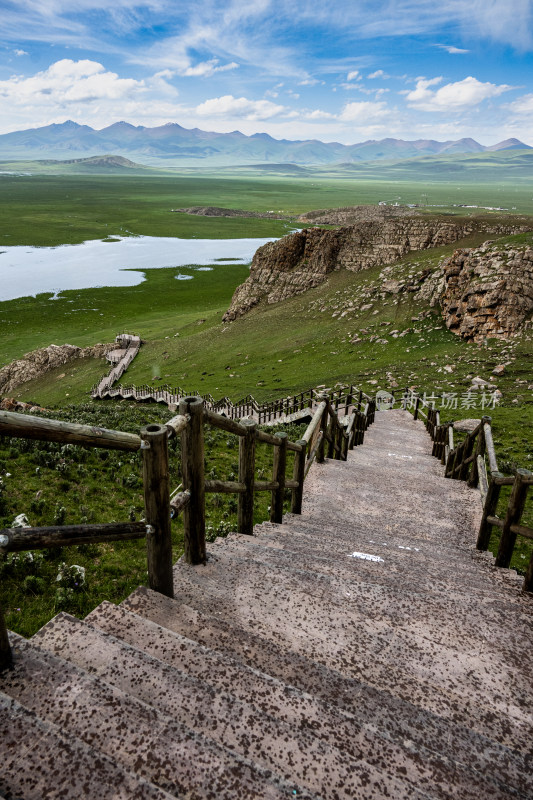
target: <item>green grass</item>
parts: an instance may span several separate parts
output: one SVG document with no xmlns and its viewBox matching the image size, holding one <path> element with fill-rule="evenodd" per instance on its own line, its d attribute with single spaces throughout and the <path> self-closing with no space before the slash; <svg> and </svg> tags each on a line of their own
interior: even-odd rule
<svg viewBox="0 0 533 800">
<path fill-rule="evenodd" d="M 317 208 L 331 208 L 384 201 L 406 203 L 426 202 L 441 206 L 438 210 L 456 214 L 466 212 L 454 206 L 459 203 L 516 208 L 516 213 L 533 213 L 533 195 L 530 182 L 518 178 L 497 180 L 483 184 L 462 175 L 462 179 L 435 183 L 424 177 L 420 180 L 380 180 L 343 174 L 327 173 L 305 178 L 283 177 L 251 173 L 235 178 L 235 171 L 227 173 L 227 178 L 220 169 L 217 174 L 201 173 L 151 177 L 137 176 L 58 176 L 44 175 L 18 176 L 0 175 L 0 245 L 27 245 L 50 246 L 84 241 L 114 235 L 173 236 L 187 238 L 220 238 L 281 236 L 290 229 L 290 222 L 262 219 L 198 217 L 172 212 L 171 208 L 211 205 L 264 212 L 274 211 L 295 215 Z"/>
<path fill-rule="evenodd" d="M 501 470 L 532 466 L 533 406 L 530 388 L 533 373 L 531 333 L 507 342 L 490 340 L 482 346 L 465 342 L 447 330 L 438 312 L 415 299 L 412 293 L 382 296 L 380 267 L 356 273 L 333 272 L 323 286 L 273 306 L 261 306 L 227 326 L 220 321 L 235 288 L 248 274 L 247 266 L 224 263 L 207 272 L 195 272 L 192 281 L 175 281 L 176 269 L 147 270 L 145 282 L 136 287 L 91 289 L 63 293 L 51 303 L 49 294 L 0 303 L 0 363 L 6 363 L 37 347 L 68 342 L 82 346 L 110 340 L 124 329 L 139 333 L 146 342 L 122 381 L 126 383 L 167 383 L 236 400 L 250 392 L 260 400 L 273 399 L 321 384 L 354 383 L 373 393 L 380 388 L 412 386 L 429 393 L 455 392 L 461 399 L 475 374 L 489 379 L 496 364 L 507 363 L 506 373 L 496 381 L 503 394 L 503 404 L 490 411 Z M 171 214 L 171 207 L 206 204 L 268 210 L 298 211 L 382 200 L 382 192 L 420 192 L 416 185 L 393 186 L 375 182 L 310 180 L 181 178 L 155 179 L 38 178 L 1 179 L 10 192 L 0 194 L 3 243 L 54 244 L 132 231 L 137 234 L 207 236 L 268 235 L 284 230 L 284 224 L 258 220 L 223 220 Z M 55 446 L 0 442 L 0 475 L 5 484 L 0 497 L 0 525 L 10 524 L 16 513 L 27 512 L 32 524 L 50 524 L 64 512 L 66 522 L 123 520 L 141 513 L 138 458 L 129 461 L 119 454 L 84 456 Z M 32 565 L 20 560 L 3 568 L 0 601 L 7 607 L 9 627 L 28 635 L 62 607 L 83 616 L 102 599 L 119 600 L 147 577 L 143 543 L 128 543 L 47 555 L 36 573 Z M 144 423 L 168 419 L 168 411 L 160 406 L 110 402 L 88 403 L 88 391 L 106 369 L 104 360 L 79 360 L 13 391 L 18 398 L 50 408 L 50 414 L 136 432 Z M 57 597 L 55 578 L 60 560 L 86 566 L 87 586 L 69 598 Z M 411 254 L 394 266 L 389 278 L 414 277 L 453 250 L 455 246 Z M 213 433 L 209 448 L 223 453 L 207 465 L 213 477 L 229 477 L 236 469 L 236 450 L 232 438 Z M 234 498 L 216 495 L 208 509 L 212 535 L 234 524 Z M 480 416 L 483 411 L 459 408 L 442 411 L 455 417 Z M 181 553 L 182 535 L 179 523 L 173 525 L 174 557 Z M 513 565 L 523 569 L 529 551 L 520 544 Z M 172 475 L 179 482 L 179 452 L 173 452 Z M 438 186 L 430 189 L 451 200 L 452 187 Z M 256 518 L 264 518 L 268 497 L 261 497 Z M 258 468 L 268 474 L 270 455 L 264 454 Z M 485 187 L 475 187 L 472 193 L 486 200 Z M 511 239 L 520 243 L 531 242 L 531 234 Z M 531 497 L 525 519 L 532 519 Z M 460 245 L 480 243 L 481 236 Z"/>
<path fill-rule="evenodd" d="M 9 527 L 15 516 L 25 512 L 32 526 L 140 520 L 144 514 L 140 454 L 87 448 L 4 437 L 0 437 L 0 528 Z M 0 606 L 5 610 L 8 627 L 28 637 L 61 610 L 83 617 L 104 599 L 117 603 L 139 585 L 147 583 L 146 548 L 144 540 L 60 548 L 0 556 Z M 151 405 L 131 406 L 124 403 L 109 401 L 97 404 L 71 406 L 53 413 L 52 417 L 138 433 L 146 423 L 168 421 L 168 410 Z M 236 480 L 238 471 L 238 438 L 215 429 L 205 428 L 206 476 L 210 479 Z M 211 494 L 206 497 L 206 533 L 208 542 L 235 529 L 237 505 L 236 496 Z M 86 583 L 67 593 L 64 586 L 56 580 L 62 562 L 82 566 L 86 572 Z M 268 479 L 272 471 L 272 448 L 260 443 L 256 450 L 256 474 L 259 479 Z M 172 489 L 182 481 L 179 442 L 174 438 L 170 443 L 170 468 Z M 177 560 L 183 553 L 183 520 L 172 520 L 173 560 Z M 257 523 L 268 518 L 269 492 L 255 495 L 254 518 Z M 300 438 L 303 428 L 291 425 L 288 436 L 294 441 Z M 289 455 L 286 476 L 292 476 L 293 458 Z M 288 511 L 291 493 L 287 490 L 285 503 Z"/>
</svg>

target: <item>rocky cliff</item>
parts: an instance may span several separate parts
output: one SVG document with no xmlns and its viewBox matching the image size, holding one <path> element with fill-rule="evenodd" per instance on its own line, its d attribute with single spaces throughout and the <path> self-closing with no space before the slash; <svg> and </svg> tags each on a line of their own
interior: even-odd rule
<svg viewBox="0 0 533 800">
<path fill-rule="evenodd" d="M 450 258 L 443 261 L 438 270 L 421 289 L 420 297 L 429 301 L 431 305 L 439 304 L 447 327 L 465 339 L 479 342 L 488 337 L 506 338 L 516 333 L 531 321 L 533 313 L 533 250 L 530 246 L 496 245 L 487 241 L 483 246 L 473 249 L 457 249 Z"/>
<path fill-rule="evenodd" d="M 414 216 L 362 222 L 335 230 L 308 228 L 261 247 L 254 255 L 249 278 L 235 291 L 230 308 L 223 317 L 224 321 L 230 321 L 242 315 L 261 302 L 274 303 L 317 286 L 325 281 L 328 273 L 342 268 L 354 271 L 392 263 L 410 252 L 450 244 L 478 231 L 502 234 L 513 233 L 530 228 L 519 221 L 506 223 L 469 219 L 453 220 Z"/>
<path fill-rule="evenodd" d="M 0 369 L 0 395 L 10 392 L 21 384 L 39 377 L 54 368 L 80 358 L 95 357 L 104 357 L 106 353 L 114 348 L 117 344 L 98 344 L 92 347 L 82 348 L 68 344 L 59 346 L 52 344 L 45 348 L 41 348 L 28 353 L 20 359 L 15 361 Z"/>
</svg>

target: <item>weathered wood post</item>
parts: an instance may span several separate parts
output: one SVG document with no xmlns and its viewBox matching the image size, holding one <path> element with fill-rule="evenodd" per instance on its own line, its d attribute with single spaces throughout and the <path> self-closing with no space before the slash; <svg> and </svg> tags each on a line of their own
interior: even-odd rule
<svg viewBox="0 0 533 800">
<path fill-rule="evenodd" d="M 0 672 L 3 670 L 11 667 L 13 662 L 13 658 L 8 636 L 7 626 L 5 620 L 2 608 L 0 606 Z"/>
<path fill-rule="evenodd" d="M 487 416 L 482 416 L 481 422 L 478 433 L 475 452 L 471 475 L 468 481 L 468 486 L 472 488 L 477 486 L 479 479 L 478 456 L 482 455 L 484 451 L 484 447 L 485 443 L 484 438 L 484 424 L 491 424 L 491 417 Z"/>
<path fill-rule="evenodd" d="M 363 392 L 364 391 L 360 390 L 357 404 L 357 410 L 360 411 L 361 411 L 362 402 L 363 396 Z"/>
<path fill-rule="evenodd" d="M 325 407 L 322 416 L 320 428 L 321 428 L 321 440 L 317 450 L 316 461 L 319 463 L 323 463 L 325 459 L 325 451 L 327 427 L 329 418 L 329 398 L 325 393 L 317 396 L 318 403 L 325 402 Z"/>
<path fill-rule="evenodd" d="M 201 398 L 191 396 L 180 399 L 179 410 L 181 415 L 190 415 L 190 423 L 181 434 L 183 487 L 192 494 L 190 501 L 183 511 L 185 560 L 188 564 L 196 564 L 205 563 L 206 559 L 205 526 L 205 490 L 204 457 L 203 404 Z"/>
<path fill-rule="evenodd" d="M 306 460 L 307 448 L 307 442 L 303 438 L 295 442 L 302 447 L 301 453 L 295 453 L 294 459 L 293 476 L 293 480 L 298 481 L 298 487 L 292 489 L 291 508 L 291 514 L 302 514 L 302 506 L 304 482 Z"/>
<path fill-rule="evenodd" d="M 335 430 L 334 437 L 335 445 L 334 457 L 338 460 L 343 460 L 343 436 L 344 430 L 342 425 L 341 425 L 337 414 L 334 420 L 334 426 Z"/>
<path fill-rule="evenodd" d="M 483 509 L 482 519 L 480 525 L 476 546 L 477 550 L 487 551 L 491 534 L 492 525 L 487 520 L 489 516 L 495 516 L 495 514 L 501 490 L 501 484 L 496 483 L 498 479 L 503 479 L 504 475 L 499 472 L 492 472 L 490 481 Z"/>
<path fill-rule="evenodd" d="M 286 459 L 287 449 L 288 434 L 284 432 L 274 434 L 280 439 L 280 445 L 274 447 L 273 462 L 273 475 L 272 480 L 278 483 L 278 488 L 273 490 L 272 493 L 270 517 L 270 521 L 276 523 L 282 523 L 283 513 L 283 505 L 285 486 Z"/>
<path fill-rule="evenodd" d="M 510 563 L 516 539 L 517 534 L 511 531 L 511 526 L 519 524 L 525 505 L 527 493 L 529 486 L 528 479 L 533 478 L 533 473 L 525 469 L 517 469 L 513 486 L 502 531 L 498 552 L 494 566 L 508 568 Z"/>
<path fill-rule="evenodd" d="M 253 535 L 255 461 L 255 439 L 256 423 L 252 420 L 243 419 L 240 424 L 247 429 L 245 435 L 239 438 L 239 482 L 245 484 L 246 490 L 238 496 L 238 532 L 242 534 Z"/>
<path fill-rule="evenodd" d="M 150 589 L 161 593 L 169 597 L 173 597 L 172 549 L 170 515 L 170 500 L 168 450 L 168 430 L 165 425 L 151 424 L 142 429 L 141 438 L 145 444 L 143 448 L 143 477 L 145 516 L 147 527 L 146 542 L 147 546 L 148 580 Z"/>
<path fill-rule="evenodd" d="M 414 421 L 418 419 L 418 415 L 420 402 L 420 397 L 417 397 L 415 405 L 414 417 Z"/>
</svg>

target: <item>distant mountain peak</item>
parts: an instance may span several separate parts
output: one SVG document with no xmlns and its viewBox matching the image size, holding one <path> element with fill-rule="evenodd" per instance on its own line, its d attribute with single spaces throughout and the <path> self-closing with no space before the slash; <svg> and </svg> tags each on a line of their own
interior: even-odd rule
<svg viewBox="0 0 533 800">
<path fill-rule="evenodd" d="M 186 159 L 188 164 L 237 165 L 293 164 L 306 167 L 381 161 L 403 161 L 424 156 L 436 157 L 483 153 L 488 151 L 533 149 L 513 137 L 487 148 L 468 136 L 452 142 L 423 139 L 409 141 L 388 137 L 381 140 L 369 140 L 349 145 L 333 141 L 276 139 L 266 132 L 247 135 L 237 130 L 227 133 L 189 129 L 171 121 L 156 127 L 135 126 L 121 119 L 100 130 L 69 120 L 61 123 L 0 135 L 0 159 L 84 158 L 110 153 L 129 158 L 138 163 L 159 164 L 181 163 Z"/>
</svg>

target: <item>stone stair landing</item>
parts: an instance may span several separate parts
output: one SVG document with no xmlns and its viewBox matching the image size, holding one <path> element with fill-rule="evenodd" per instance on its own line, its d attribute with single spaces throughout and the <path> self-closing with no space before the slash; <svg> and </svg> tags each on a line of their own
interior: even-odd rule
<svg viewBox="0 0 533 800">
<path fill-rule="evenodd" d="M 506 800 L 533 797 L 533 667 L 528 654 L 533 628 L 532 598 L 520 594 L 520 580 L 513 571 L 495 569 L 492 559 L 474 549 L 481 508 L 478 493 L 460 482 L 445 479 L 423 426 L 404 411 L 379 412 L 362 445 L 349 454 L 348 461 L 315 464 L 307 479 L 302 516 L 287 515 L 282 526 L 263 522 L 250 537 L 235 534 L 209 545 L 206 566 L 175 565 L 175 599 L 140 588 L 117 607 L 105 601 L 83 621 L 61 613 L 28 641 L 14 635 L 15 668 L 2 676 L 0 687 L 0 795 L 9 798 L 139 798 L 236 799 L 381 800 Z"/>
</svg>

